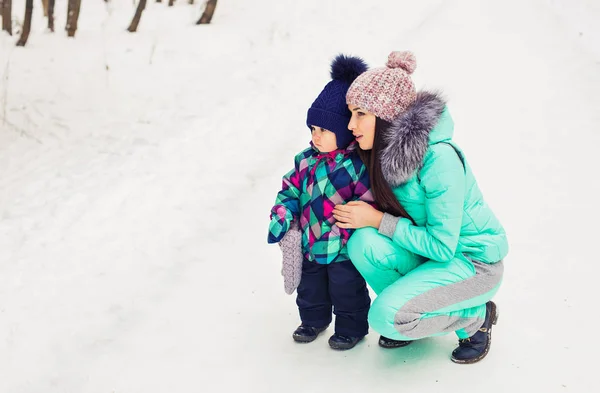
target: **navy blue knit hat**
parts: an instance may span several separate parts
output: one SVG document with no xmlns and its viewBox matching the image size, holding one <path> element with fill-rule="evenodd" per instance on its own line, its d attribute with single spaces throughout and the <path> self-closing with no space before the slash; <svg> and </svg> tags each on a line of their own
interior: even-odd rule
<svg viewBox="0 0 600 393">
<path fill-rule="evenodd" d="M 331 80 L 324 88 L 312 105 L 307 114 L 307 123 L 308 127 L 315 126 L 323 128 L 335 133 L 337 145 L 338 149 L 344 149 L 352 142 L 353 136 L 348 126 L 351 115 L 346 103 L 346 94 L 351 84 L 357 77 L 368 69 L 367 64 L 360 57 L 351 57 L 340 54 L 333 61 L 331 65 Z"/>
</svg>

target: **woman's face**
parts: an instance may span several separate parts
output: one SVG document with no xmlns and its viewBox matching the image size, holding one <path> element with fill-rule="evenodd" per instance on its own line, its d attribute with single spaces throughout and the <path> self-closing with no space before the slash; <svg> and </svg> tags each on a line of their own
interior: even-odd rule
<svg viewBox="0 0 600 393">
<path fill-rule="evenodd" d="M 371 150 L 373 147 L 375 131 L 376 116 L 373 114 L 354 105 L 347 105 L 352 114 L 348 127 L 352 132 L 361 149 L 364 150 Z"/>
</svg>

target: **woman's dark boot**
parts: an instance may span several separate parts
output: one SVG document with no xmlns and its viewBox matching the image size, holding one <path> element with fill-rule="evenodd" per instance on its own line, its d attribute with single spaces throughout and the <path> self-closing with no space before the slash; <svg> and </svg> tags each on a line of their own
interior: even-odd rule
<svg viewBox="0 0 600 393">
<path fill-rule="evenodd" d="M 483 326 L 475 334 L 468 338 L 459 340 L 459 346 L 452 353 L 451 360 L 456 363 L 463 364 L 470 364 L 475 363 L 483 359 L 489 351 L 491 343 L 491 337 L 492 325 L 497 324 L 498 314 L 497 308 L 494 302 L 490 301 L 486 303 L 486 315 Z"/>
<path fill-rule="evenodd" d="M 304 343 L 308 343 L 314 341 L 318 336 L 322 332 L 326 330 L 329 325 L 319 328 L 312 327 L 306 326 L 302 324 L 294 331 L 293 336 L 294 341 Z"/>
<path fill-rule="evenodd" d="M 360 337 L 353 337 L 342 335 L 336 333 L 329 338 L 329 344 L 332 349 L 341 350 L 347 350 L 352 348 L 360 341 L 364 338 L 364 336 Z"/>
<path fill-rule="evenodd" d="M 406 346 L 412 343 L 412 341 L 408 341 L 398 340 L 391 339 L 384 336 L 380 336 L 378 343 L 380 347 L 390 349 L 394 348 L 398 348 Z"/>
</svg>

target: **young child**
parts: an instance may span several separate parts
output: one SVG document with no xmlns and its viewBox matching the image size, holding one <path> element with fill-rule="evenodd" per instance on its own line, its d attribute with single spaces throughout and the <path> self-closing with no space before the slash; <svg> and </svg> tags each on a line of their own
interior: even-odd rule
<svg viewBox="0 0 600 393">
<path fill-rule="evenodd" d="M 335 349 L 351 349 L 368 333 L 367 317 L 370 301 L 365 281 L 349 259 L 346 247 L 351 231 L 337 227 L 332 211 L 335 205 L 357 200 L 373 202 L 366 168 L 357 154 L 354 138 L 348 127 L 351 114 L 346 105 L 346 93 L 353 80 L 368 68 L 361 58 L 338 55 L 331 64 L 331 76 L 333 80 L 328 83 L 307 112 L 307 124 L 312 134 L 311 146 L 295 156 L 295 168 L 283 177 L 283 186 L 271 211 L 268 242 L 282 245 L 284 268 L 282 272 L 286 278 L 286 292 L 291 294 L 297 285 L 297 303 L 302 324 L 293 332 L 293 339 L 298 342 L 312 342 L 332 322 L 332 306 L 335 316 L 335 333 L 329 338 L 329 345 Z M 285 263 L 294 260 L 294 250 L 298 261 L 295 284 L 288 285 L 294 273 Z"/>
</svg>

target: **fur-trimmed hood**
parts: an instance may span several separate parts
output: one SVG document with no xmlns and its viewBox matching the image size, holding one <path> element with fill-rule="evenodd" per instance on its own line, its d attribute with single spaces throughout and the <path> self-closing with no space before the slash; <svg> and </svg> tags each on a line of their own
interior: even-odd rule
<svg viewBox="0 0 600 393">
<path fill-rule="evenodd" d="M 422 165 L 426 153 L 430 144 L 451 139 L 453 132 L 453 123 L 446 109 L 446 101 L 439 93 L 435 93 L 423 91 L 418 93 L 415 101 L 403 114 L 393 121 L 390 127 L 383 134 L 384 147 L 381 152 L 380 159 L 383 175 L 392 187 L 396 187 L 408 181 Z"/>
</svg>

